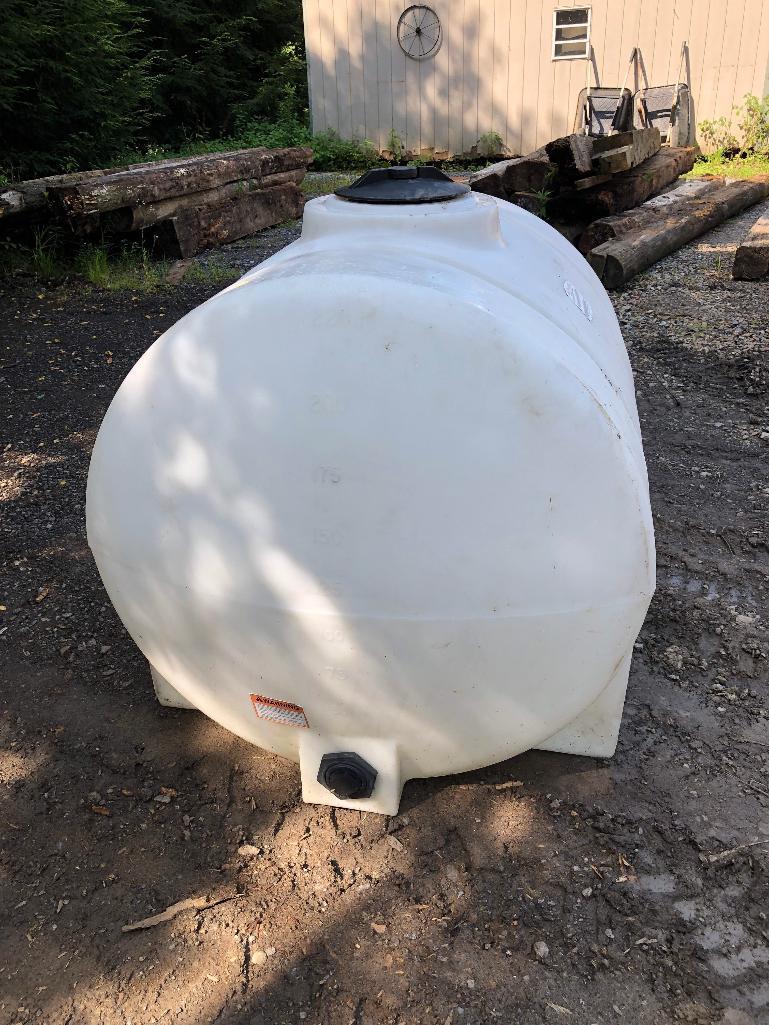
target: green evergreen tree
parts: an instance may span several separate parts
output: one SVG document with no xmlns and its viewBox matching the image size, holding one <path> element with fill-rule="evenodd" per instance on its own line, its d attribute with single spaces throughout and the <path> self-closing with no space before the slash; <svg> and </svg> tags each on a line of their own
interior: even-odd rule
<svg viewBox="0 0 769 1025">
<path fill-rule="evenodd" d="M 231 133 L 238 116 L 275 117 L 279 103 L 288 95 L 294 97 L 298 109 L 307 105 L 307 94 L 301 0 L 145 0 L 147 42 L 157 53 L 156 119 L 152 129 L 155 138 L 165 144 L 177 144 L 191 137 L 211 138 Z"/>
<path fill-rule="evenodd" d="M 143 23 L 140 11 L 130 0 L 0 0 L 0 23 L 3 27 L 0 60 L 0 161 L 7 176 L 19 178 L 103 165 L 141 141 L 150 116 L 148 106 L 155 87 L 152 75 L 152 55 L 142 37 Z"/>
<path fill-rule="evenodd" d="M 175 148 L 192 139 L 220 138 L 251 120 L 301 120 L 307 104 L 301 0 L 0 0 L 0 174 L 17 179 L 114 164 L 149 144 Z"/>
</svg>

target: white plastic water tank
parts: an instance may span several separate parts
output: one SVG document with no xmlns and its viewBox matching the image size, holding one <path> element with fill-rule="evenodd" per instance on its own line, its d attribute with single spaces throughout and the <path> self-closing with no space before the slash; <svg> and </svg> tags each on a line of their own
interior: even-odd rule
<svg viewBox="0 0 769 1025">
<path fill-rule="evenodd" d="M 197 708 L 246 740 L 300 762 L 305 800 L 395 814 L 405 779 L 475 769 L 532 748 L 608 757 L 615 750 L 633 645 L 655 587 L 653 530 L 632 375 L 617 320 L 605 291 L 581 255 L 546 223 L 516 207 L 455 185 L 434 169 L 371 172 L 345 193 L 308 202 L 300 239 L 178 322 L 153 344 L 128 375 L 107 412 L 93 452 L 87 495 L 88 538 L 107 591 L 128 630 L 151 664 L 162 703 Z"/>
</svg>

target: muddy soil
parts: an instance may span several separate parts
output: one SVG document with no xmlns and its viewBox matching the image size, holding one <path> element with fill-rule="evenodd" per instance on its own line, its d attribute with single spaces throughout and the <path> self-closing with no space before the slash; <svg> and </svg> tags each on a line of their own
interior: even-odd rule
<svg viewBox="0 0 769 1025">
<path fill-rule="evenodd" d="M 186 283 L 153 295 L 103 293 L 71 282 L 49 289 L 23 278 L 0 286 L 3 332 L 0 348 L 0 526 L 2 533 L 0 783 L 0 1025 L 137 1025 L 165 1021 L 186 1025 L 408 1025 L 730 1023 L 769 1023 L 769 712 L 767 605 L 769 590 L 769 283 L 732 283 L 725 272 L 744 218 L 669 259 L 614 297 L 635 368 L 658 540 L 659 587 L 638 643 L 617 756 L 606 761 L 534 752 L 474 774 L 407 784 L 400 815 L 391 819 L 303 805 L 296 765 L 245 745 L 196 712 L 167 710 L 155 702 L 146 665 L 115 616 L 95 570 L 84 534 L 84 490 L 90 449 L 105 409 L 127 371 L 156 335 L 212 292 Z M 123 933 L 122 926 L 199 896 L 217 904 L 189 909 L 152 928 Z"/>
</svg>

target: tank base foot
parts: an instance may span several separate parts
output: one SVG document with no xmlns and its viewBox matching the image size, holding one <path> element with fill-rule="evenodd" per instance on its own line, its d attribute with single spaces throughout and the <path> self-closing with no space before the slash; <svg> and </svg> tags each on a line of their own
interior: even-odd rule
<svg viewBox="0 0 769 1025">
<path fill-rule="evenodd" d="M 536 746 L 539 750 L 595 757 L 610 757 L 615 753 L 624 705 L 632 655 L 632 649 L 621 661 L 608 685 L 589 707 L 569 724 L 542 743 Z"/>
<path fill-rule="evenodd" d="M 299 745 L 299 757 L 304 802 L 390 815 L 398 814 L 403 782 L 400 775 L 400 767 L 397 747 L 394 742 L 378 739 L 325 734 L 303 731 Z M 338 753 L 353 753 L 375 771 L 376 777 L 369 797 L 347 798 L 338 797 L 318 779 L 323 757 Z"/>
<path fill-rule="evenodd" d="M 167 707 L 185 709 L 196 709 L 196 706 L 191 703 L 176 690 L 154 667 L 150 665 L 151 675 L 154 688 L 158 702 L 162 705 Z"/>
</svg>

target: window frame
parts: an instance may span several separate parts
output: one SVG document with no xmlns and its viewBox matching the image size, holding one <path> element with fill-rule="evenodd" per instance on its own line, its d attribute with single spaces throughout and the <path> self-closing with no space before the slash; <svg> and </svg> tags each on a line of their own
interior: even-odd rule
<svg viewBox="0 0 769 1025">
<path fill-rule="evenodd" d="M 592 9 L 589 5 L 584 7 L 572 7 L 566 8 L 558 7 L 553 10 L 553 24 L 551 57 L 552 61 L 567 60 L 585 60 L 590 58 L 591 46 L 591 35 Z M 579 22 L 571 26 L 558 25 L 557 18 L 558 14 L 583 10 L 587 13 L 587 22 Z M 567 27 L 586 28 L 586 37 L 575 40 L 557 39 L 557 29 Z M 575 54 L 557 54 L 556 47 L 571 42 L 585 42 L 585 53 Z"/>
</svg>

